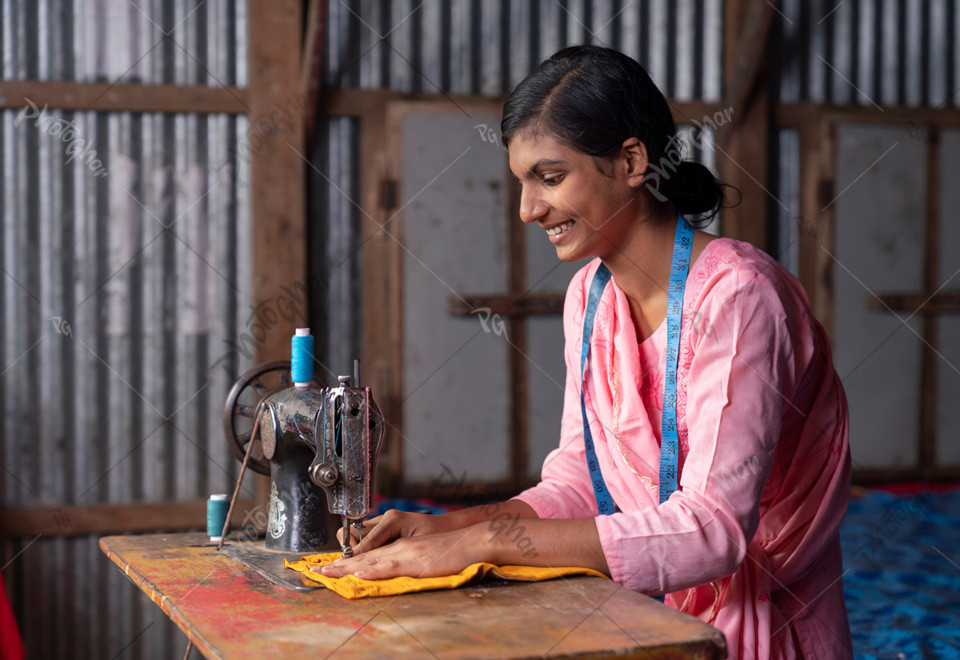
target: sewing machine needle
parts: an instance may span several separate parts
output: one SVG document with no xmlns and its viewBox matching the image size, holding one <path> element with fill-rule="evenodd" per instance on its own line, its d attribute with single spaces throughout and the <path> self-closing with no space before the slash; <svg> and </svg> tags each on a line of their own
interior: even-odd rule
<svg viewBox="0 0 960 660">
<path fill-rule="evenodd" d="M 343 518 L 343 530 L 342 557 L 346 558 L 354 556 L 353 550 L 350 541 L 350 521 L 345 515 Z"/>
</svg>

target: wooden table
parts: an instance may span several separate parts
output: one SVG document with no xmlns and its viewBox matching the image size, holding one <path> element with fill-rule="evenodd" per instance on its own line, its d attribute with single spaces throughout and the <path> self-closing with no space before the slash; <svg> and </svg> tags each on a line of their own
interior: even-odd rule
<svg viewBox="0 0 960 660">
<path fill-rule="evenodd" d="M 718 630 L 651 599 L 599 578 L 579 577 L 532 583 L 484 582 L 454 590 L 417 593 L 403 596 L 348 600 L 324 588 L 302 593 L 272 584 L 256 572 L 219 553 L 203 533 L 104 537 L 100 542 L 101 550 L 177 624 L 207 658 L 290 658 L 313 657 L 378 658 L 408 657 L 469 658 L 688 658 L 717 659 L 726 657 L 724 638 Z"/>
</svg>

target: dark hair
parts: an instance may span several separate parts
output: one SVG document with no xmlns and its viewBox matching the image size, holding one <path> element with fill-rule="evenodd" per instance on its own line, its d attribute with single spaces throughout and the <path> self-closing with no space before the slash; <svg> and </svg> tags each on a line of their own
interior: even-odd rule
<svg viewBox="0 0 960 660">
<path fill-rule="evenodd" d="M 566 47 L 543 62 L 510 93 L 503 110 L 501 133 L 505 145 L 521 128 L 547 132 L 569 146 L 596 158 L 609 159 L 617 154 L 625 140 L 635 137 L 643 142 L 648 152 L 649 164 L 644 180 L 648 189 L 658 200 L 671 202 L 680 213 L 712 217 L 725 205 L 724 187 L 706 166 L 681 158 L 676 126 L 665 98 L 639 63 L 618 51 L 591 45 Z"/>
</svg>

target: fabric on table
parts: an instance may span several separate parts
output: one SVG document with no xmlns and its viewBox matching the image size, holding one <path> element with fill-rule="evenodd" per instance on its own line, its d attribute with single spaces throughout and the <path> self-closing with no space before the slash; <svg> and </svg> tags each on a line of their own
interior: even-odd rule
<svg viewBox="0 0 960 660">
<path fill-rule="evenodd" d="M 580 336 L 589 286 L 600 260 L 593 260 L 573 277 L 564 303 L 566 386 L 559 447 L 545 458 L 541 483 L 518 496 L 542 518 L 595 518 L 601 543 L 613 580 L 646 594 L 666 593 L 665 603 L 714 625 L 726 635 L 730 658 L 850 658 L 850 634 L 843 598 L 838 528 L 849 500 L 850 466 L 846 399 L 833 366 L 826 334 L 812 315 L 806 296 L 798 281 L 761 250 L 729 238 L 709 241 L 690 269 L 685 288 L 677 382 L 678 490 L 663 504 L 658 506 L 658 479 L 666 336 L 666 323 L 641 342 L 637 338 L 628 300 L 614 278 L 605 290 L 597 310 L 586 383 L 586 405 L 601 471 L 620 511 L 599 517 L 585 458 L 580 403 Z"/>
<path fill-rule="evenodd" d="M 340 552 L 309 555 L 294 562 L 284 561 L 284 565 L 301 573 L 309 579 L 320 583 L 344 597 L 350 599 L 379 596 L 386 596 L 440 589 L 453 589 L 488 575 L 502 579 L 522 581 L 539 581 L 577 575 L 605 577 L 602 573 L 588 568 L 566 567 L 538 567 L 509 565 L 499 566 L 488 563 L 476 563 L 469 566 L 458 574 L 438 577 L 418 578 L 405 576 L 378 580 L 365 580 L 352 575 L 334 578 L 309 570 L 313 567 L 327 565 L 342 556 Z"/>
</svg>

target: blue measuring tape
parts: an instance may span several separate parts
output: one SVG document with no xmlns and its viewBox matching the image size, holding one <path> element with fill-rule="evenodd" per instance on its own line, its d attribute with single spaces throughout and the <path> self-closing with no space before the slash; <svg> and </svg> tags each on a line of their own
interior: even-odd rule
<svg viewBox="0 0 960 660">
<path fill-rule="evenodd" d="M 659 474 L 659 503 L 664 503 L 677 488 L 677 469 L 678 439 L 676 417 L 676 391 L 680 333 L 684 291 L 693 239 L 693 228 L 679 215 L 673 250 L 668 293 L 666 366 L 661 434 L 661 444 Z M 595 315 L 603 291 L 611 276 L 610 271 L 601 263 L 592 281 L 585 313 L 581 357 L 581 408 L 584 427 L 584 440 L 586 457 L 600 515 L 615 513 L 615 506 L 602 476 L 586 414 L 585 399 L 586 367 Z"/>
<path fill-rule="evenodd" d="M 606 515 L 615 513 L 615 507 L 611 495 L 604 482 L 593 444 L 592 434 L 589 425 L 585 405 L 586 366 L 595 315 L 602 293 L 611 276 L 610 272 L 602 262 L 596 272 L 592 281 L 585 313 L 581 355 L 581 407 L 584 430 L 584 441 L 587 462 L 596 498 L 599 514 Z"/>
</svg>

